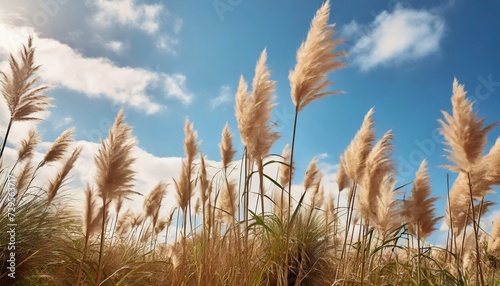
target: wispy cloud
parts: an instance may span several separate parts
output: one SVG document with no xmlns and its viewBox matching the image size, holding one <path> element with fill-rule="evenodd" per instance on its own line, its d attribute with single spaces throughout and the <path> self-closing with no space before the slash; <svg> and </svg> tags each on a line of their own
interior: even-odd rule
<svg viewBox="0 0 500 286">
<path fill-rule="evenodd" d="M 91 19 L 92 23 L 102 27 L 112 27 L 116 25 L 140 30 L 152 36 L 158 49 L 174 54 L 176 54 L 176 48 L 179 42 L 175 36 L 181 31 L 183 20 L 169 12 L 163 4 L 143 4 L 136 0 L 98 0 L 90 2 L 96 8 L 96 12 Z"/>
<path fill-rule="evenodd" d="M 164 75 L 164 84 L 166 92 L 167 97 L 171 97 L 176 98 L 182 101 L 185 105 L 189 105 L 193 99 L 193 95 L 188 89 L 186 83 L 186 77 L 182 74 L 177 73 L 172 75 Z"/>
<path fill-rule="evenodd" d="M 119 54 L 123 52 L 124 51 L 126 47 L 125 43 L 118 41 L 113 40 L 111 41 L 105 42 L 104 45 L 105 48 Z"/>
<path fill-rule="evenodd" d="M 210 104 L 212 109 L 214 109 L 218 107 L 219 106 L 224 105 L 230 102 L 232 98 L 232 94 L 231 87 L 227 85 L 222 85 L 220 88 L 219 95 L 216 97 L 210 100 Z"/>
<path fill-rule="evenodd" d="M 97 9 L 97 12 L 92 19 L 96 23 L 103 26 L 108 26 L 115 23 L 121 25 L 140 29 L 147 33 L 152 34 L 159 30 L 160 22 L 160 14 L 164 8 L 160 5 L 156 4 L 151 5 L 147 4 L 139 4 L 132 0 L 120 0 L 116 1 L 108 0 L 98 0 L 93 2 Z"/>
<path fill-rule="evenodd" d="M 81 93 L 91 98 L 104 97 L 115 103 L 123 104 L 150 114 L 156 113 L 165 107 L 154 100 L 151 92 L 161 88 L 170 96 L 178 99 L 185 103 L 191 103 L 193 96 L 188 90 L 186 83 L 186 78 L 183 74 L 177 73 L 172 75 L 161 72 L 126 66 L 119 66 L 107 58 L 99 57 L 86 57 L 73 48 L 54 39 L 38 37 L 34 29 L 30 27 L 13 26 L 8 23 L 0 21 L 0 34 L 8 40 L 0 42 L 0 67 L 2 71 L 7 67 L 6 60 L 8 53 L 18 51 L 22 44 L 26 42 L 28 35 L 35 35 L 34 44 L 37 49 L 36 62 L 42 66 L 38 74 L 43 82 L 55 88 L 64 87 Z"/>
<path fill-rule="evenodd" d="M 408 9 L 397 6 L 393 12 L 384 11 L 379 14 L 372 23 L 366 25 L 362 25 L 354 21 L 345 26 L 342 30 L 344 36 L 348 39 L 356 39 L 350 52 L 354 62 L 357 65 L 363 70 L 369 70 L 382 65 L 392 65 L 417 60 L 439 51 L 441 41 L 445 33 L 445 21 L 439 14 L 427 11 Z"/>
<path fill-rule="evenodd" d="M 158 49 L 162 50 L 174 55 L 177 55 L 177 51 L 176 49 L 179 43 L 178 39 L 168 34 L 161 34 L 163 35 L 158 35 L 155 40 L 155 44 Z"/>
<path fill-rule="evenodd" d="M 68 116 L 63 118 L 57 122 L 55 122 L 55 126 L 54 127 L 56 130 L 61 128 L 65 126 L 67 126 L 73 122 L 73 118 L 70 116 Z"/>
</svg>

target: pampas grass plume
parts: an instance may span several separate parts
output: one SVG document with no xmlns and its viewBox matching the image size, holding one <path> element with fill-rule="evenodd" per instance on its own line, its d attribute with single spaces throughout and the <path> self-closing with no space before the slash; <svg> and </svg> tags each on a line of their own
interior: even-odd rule
<svg viewBox="0 0 500 286">
<path fill-rule="evenodd" d="M 33 157 L 37 144 L 40 142 L 41 138 L 37 133 L 35 128 L 31 128 L 28 133 L 28 137 L 24 139 L 20 142 L 20 146 L 18 150 L 17 162 L 20 163 L 27 159 L 31 159 Z"/>
<path fill-rule="evenodd" d="M 332 82 L 327 79 L 327 73 L 344 67 L 344 64 L 337 59 L 344 56 L 344 52 L 335 52 L 337 44 L 342 41 L 339 39 L 332 39 L 335 33 L 332 25 L 327 25 L 330 9 L 330 4 L 327 0 L 317 12 L 313 19 L 306 39 L 301 45 L 297 52 L 296 58 L 297 62 L 296 66 L 289 74 L 289 79 L 291 87 L 291 94 L 292 100 L 299 112 L 312 101 L 331 95 L 342 93 L 338 91 L 325 92 L 325 90 Z"/>
<path fill-rule="evenodd" d="M 236 151 L 233 147 L 232 136 L 228 123 L 226 123 L 222 132 L 222 137 L 221 142 L 219 145 L 221 157 L 223 168 L 227 168 L 230 162 L 232 161 Z"/>
<path fill-rule="evenodd" d="M 317 165 L 317 161 L 318 161 L 317 157 L 314 157 L 309 164 L 307 168 L 303 183 L 304 187 L 305 192 L 306 191 L 311 188 L 317 188 L 319 185 L 321 181 L 322 176 L 321 172 L 318 168 Z"/>
<path fill-rule="evenodd" d="M 430 197 L 431 193 L 431 188 L 429 176 L 427 170 L 427 161 L 423 160 L 417 172 L 412 189 L 412 195 L 404 203 L 404 215 L 408 223 L 408 230 L 412 235 L 417 235 L 421 238 L 426 238 L 436 229 L 435 225 L 441 218 L 435 216 L 435 211 L 434 204 L 438 199 Z"/>
<path fill-rule="evenodd" d="M 347 178 L 354 182 L 359 183 L 363 176 L 366 162 L 366 160 L 372 148 L 375 138 L 374 121 L 372 117 L 374 112 L 372 107 L 367 113 L 360 128 L 344 152 L 341 162 L 343 162 L 344 173 L 345 171 Z M 345 185 L 350 185 L 346 183 L 347 184 L 342 184 L 342 188 Z"/>
<path fill-rule="evenodd" d="M 74 132 L 74 128 L 71 128 L 64 131 L 53 143 L 46 153 L 40 165 L 41 166 L 53 162 L 58 161 L 63 158 L 70 145 L 75 141 L 72 138 Z"/>
<path fill-rule="evenodd" d="M 63 184 L 67 177 L 69 173 L 73 168 L 75 163 L 79 156 L 83 148 L 79 146 L 74 150 L 70 156 L 66 160 L 62 167 L 59 171 L 54 179 L 49 181 L 49 186 L 47 191 L 48 199 L 48 203 L 50 204 L 56 195 L 58 191 Z"/>
</svg>

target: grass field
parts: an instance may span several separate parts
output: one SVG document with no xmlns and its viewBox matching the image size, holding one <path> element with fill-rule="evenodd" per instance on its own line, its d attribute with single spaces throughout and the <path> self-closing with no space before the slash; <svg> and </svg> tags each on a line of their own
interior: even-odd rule
<svg viewBox="0 0 500 286">
<path fill-rule="evenodd" d="M 315 158 L 311 161 L 303 178 L 303 193 L 293 194 L 294 163 L 295 141 L 302 138 L 296 128 L 301 112 L 312 102 L 343 91 L 332 91 L 328 74 L 344 67 L 344 52 L 336 50 L 339 40 L 329 22 L 329 4 L 328 0 L 314 16 L 307 37 L 297 51 L 297 64 L 290 73 L 291 99 L 295 106 L 293 138 L 280 155 L 270 154 L 270 150 L 280 136 L 271 121 L 274 106 L 273 95 L 276 83 L 270 79 L 266 49 L 260 54 L 251 86 L 241 77 L 235 97 L 235 111 L 239 134 L 244 145 L 243 158 L 234 158 L 233 133 L 226 124 L 220 142 L 221 166 L 213 176 L 199 147 L 199 137 L 192 123 L 186 118 L 182 171 L 178 178 L 167 178 L 147 194 L 141 213 L 128 209 L 127 200 L 136 195 L 134 180 L 138 173 L 133 167 L 132 149 L 138 144 L 121 110 L 94 157 L 96 172 L 94 179 L 77 191 L 85 194 L 85 202 L 75 210 L 72 194 L 61 190 L 71 179 L 72 170 L 82 150 L 73 139 L 73 128 L 63 132 L 47 151 L 41 161 L 34 161 L 34 154 L 41 139 L 36 130 L 26 130 L 26 137 L 17 148 L 17 159 L 13 162 L 4 161 L 2 156 L 10 130 L 20 121 L 37 120 L 37 114 L 50 107 L 51 99 L 43 94 L 47 87 L 38 83 L 35 47 L 31 37 L 20 52 L 13 51 L 9 68 L 1 74 L 1 90 L 10 111 L 10 120 L 0 155 L 0 229 L 1 261 L 0 284 L 5 285 L 495 285 L 500 283 L 497 263 L 500 256 L 500 221 L 494 224 L 491 233 L 486 233 L 481 226 L 481 219 L 494 203 L 487 198 L 493 187 L 500 184 L 500 138 L 486 151 L 488 133 L 497 125 L 485 126 L 485 120 L 478 116 L 466 94 L 465 87 L 456 80 L 452 84 L 451 112 L 439 119 L 449 161 L 448 170 L 458 174 L 456 181 L 449 184 L 445 217 L 436 216 L 426 160 L 422 162 L 409 186 L 412 195 L 402 200 L 398 182 L 393 154 L 394 134 L 390 131 L 376 139 L 372 109 L 359 119 L 360 129 L 340 157 L 337 179 L 339 192 L 330 192 L 321 183 L 321 172 Z M 449 228 L 445 246 L 438 246 L 425 242 L 443 219 Z M 42 185 L 33 184 L 38 174 L 49 165 L 59 166 L 55 176 Z M 162 208 L 168 185 L 174 186 L 177 200 L 175 208 L 166 213 Z M 278 173 L 265 173 L 272 164 Z M 235 180 L 234 169 L 240 172 Z"/>
</svg>

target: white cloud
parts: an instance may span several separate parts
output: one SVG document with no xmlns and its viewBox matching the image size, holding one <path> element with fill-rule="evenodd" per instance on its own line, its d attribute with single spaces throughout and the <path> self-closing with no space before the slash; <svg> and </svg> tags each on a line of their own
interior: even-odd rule
<svg viewBox="0 0 500 286">
<path fill-rule="evenodd" d="M 70 116 L 66 116 L 68 117 L 65 117 L 56 123 L 54 127 L 55 129 L 59 129 L 72 123 L 73 122 L 73 118 Z"/>
<path fill-rule="evenodd" d="M 126 47 L 124 43 L 120 41 L 116 41 L 112 40 L 114 41 L 109 41 L 105 43 L 104 42 L 104 47 L 109 50 L 110 50 L 119 54 L 123 52 L 125 48 Z"/>
<path fill-rule="evenodd" d="M 93 19 L 94 22 L 100 25 L 107 26 L 113 23 L 115 23 L 126 26 L 129 26 L 140 29 L 149 34 L 153 34 L 159 30 L 160 22 L 160 14 L 163 9 L 162 5 L 155 4 L 151 5 L 145 4 L 137 4 L 135 0 L 96 0 L 94 3 L 98 10 Z"/>
<path fill-rule="evenodd" d="M 214 109 L 218 107 L 218 106 L 226 104 L 230 102 L 232 98 L 232 94 L 231 87 L 227 85 L 223 85 L 220 87 L 220 91 L 218 96 L 210 100 L 210 104 L 213 110 Z"/>
<path fill-rule="evenodd" d="M 126 67 L 120 67 L 107 58 L 85 57 L 73 48 L 54 39 L 38 37 L 33 28 L 13 26 L 0 21 L 0 33 L 6 40 L 0 42 L 0 60 L 4 60 L 0 65 L 1 70 L 6 70 L 7 64 L 5 60 L 10 52 L 18 51 L 21 45 L 26 42 L 28 35 L 34 35 L 34 44 L 36 48 L 36 61 L 41 67 L 38 74 L 43 82 L 54 87 L 64 87 L 84 94 L 89 97 L 104 97 L 116 103 L 127 105 L 136 109 L 144 111 L 148 114 L 156 113 L 165 107 L 154 101 L 149 92 L 157 88 L 159 83 L 166 83 L 162 87 L 168 95 L 179 99 L 184 103 L 191 103 L 193 95 L 187 89 L 185 76 L 178 73 L 172 75 L 140 68 Z"/>
<path fill-rule="evenodd" d="M 183 22 L 181 18 L 171 14 L 162 4 L 142 4 L 135 0 L 96 0 L 92 5 L 97 9 L 96 13 L 92 18 L 92 22 L 103 27 L 109 27 L 115 24 L 140 30 L 154 37 L 155 44 L 157 48 L 176 55 L 176 48 L 179 42 L 177 38 L 173 36 L 178 34 L 182 27 Z M 167 33 L 167 28 L 170 33 Z"/>
<path fill-rule="evenodd" d="M 155 42 L 156 47 L 161 50 L 165 51 L 171 54 L 175 55 L 177 54 L 176 49 L 179 43 L 179 40 L 167 34 L 157 35 Z"/>
<path fill-rule="evenodd" d="M 164 85 L 166 92 L 167 97 L 173 97 L 178 99 L 182 101 L 185 105 L 189 105 L 193 99 L 193 95 L 188 89 L 186 83 L 186 77 L 182 74 L 177 73 L 172 75 L 164 75 Z"/>
<path fill-rule="evenodd" d="M 355 64 L 359 65 L 362 70 L 368 70 L 381 65 L 388 65 L 417 60 L 439 51 L 440 46 L 440 42 L 444 36 L 445 30 L 445 23 L 443 18 L 437 14 L 422 10 L 407 9 L 397 6 L 393 12 L 384 11 L 378 15 L 374 21 L 370 24 L 365 26 L 353 21 L 343 28 L 343 34 L 348 38 L 355 38 L 356 40 L 350 52 Z"/>
</svg>

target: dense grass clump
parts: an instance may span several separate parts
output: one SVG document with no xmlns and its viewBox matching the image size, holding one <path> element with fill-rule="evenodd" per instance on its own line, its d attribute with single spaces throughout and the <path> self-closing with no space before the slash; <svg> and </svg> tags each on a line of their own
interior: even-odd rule
<svg viewBox="0 0 500 286">
<path fill-rule="evenodd" d="M 45 111 L 51 100 L 43 94 L 47 86 L 37 86 L 35 51 L 31 37 L 18 58 L 12 54 L 8 72 L 2 72 L 2 92 L 11 114 L 0 154 L 0 285 L 364 285 L 495 285 L 500 283 L 498 272 L 500 253 L 500 221 L 496 221 L 490 234 L 481 228 L 481 219 L 493 204 L 487 197 L 493 187 L 500 184 L 500 138 L 486 153 L 487 135 L 496 125 L 484 126 L 485 120 L 477 117 L 463 85 L 453 81 L 452 114 L 444 112 L 440 124 L 450 162 L 449 170 L 458 174 L 448 193 L 445 221 L 449 228 L 446 246 L 433 246 L 425 241 L 435 230 L 442 217 L 437 218 L 425 159 L 421 164 L 412 183 L 401 186 L 397 183 L 392 143 L 396 135 L 388 131 L 379 139 L 375 134 L 374 109 L 368 110 L 359 130 L 340 157 L 337 175 L 338 191 L 326 188 L 315 157 L 309 164 L 301 187 L 292 184 L 295 173 L 295 141 L 301 140 L 297 126 L 300 112 L 312 102 L 342 91 L 330 91 L 329 73 L 343 67 L 343 52 L 335 49 L 341 39 L 335 39 L 333 26 L 328 24 L 330 8 L 327 0 L 314 16 L 308 35 L 297 51 L 297 64 L 290 74 L 291 100 L 296 107 L 291 144 L 284 147 L 282 155 L 269 154 L 280 135 L 271 121 L 274 104 L 275 83 L 266 65 L 267 53 L 263 51 L 257 63 L 251 89 L 242 76 L 236 94 L 235 112 L 240 137 L 245 147 L 241 160 L 236 160 L 232 132 L 226 123 L 220 144 L 221 164 L 210 166 L 201 152 L 195 125 L 186 118 L 183 161 L 179 178 L 165 178 L 145 195 L 143 209 L 139 212 L 130 208 L 126 201 L 140 194 L 135 187 L 134 150 L 137 142 L 122 110 L 117 115 L 115 121 L 94 157 L 96 174 L 81 191 L 86 197 L 82 204 L 74 204 L 72 191 L 65 188 L 82 151 L 72 138 L 74 130 L 69 129 L 61 134 L 38 161 L 37 150 L 41 138 L 33 128 L 17 147 L 17 156 L 15 162 L 6 162 L 3 153 L 11 128 L 18 121 L 37 120 L 37 113 Z M 11 228 L 15 228 L 15 279 L 11 270 Z M 164 199 L 169 191 L 176 195 L 176 207 L 166 211 Z M 54 177 L 46 180 L 38 176 L 44 168 L 53 168 Z M 412 194 L 404 199 L 402 193 L 407 186 Z M 278 167 L 274 173 L 267 171 L 273 165 Z"/>
</svg>

